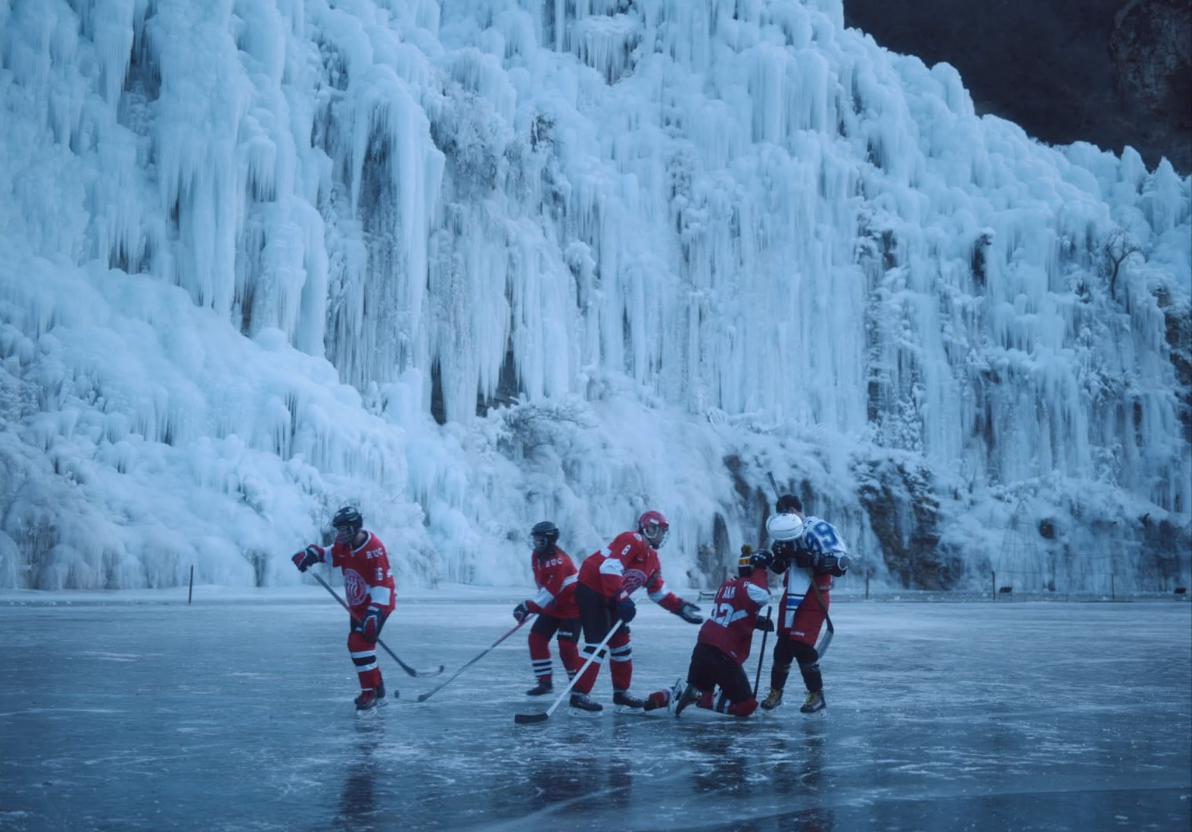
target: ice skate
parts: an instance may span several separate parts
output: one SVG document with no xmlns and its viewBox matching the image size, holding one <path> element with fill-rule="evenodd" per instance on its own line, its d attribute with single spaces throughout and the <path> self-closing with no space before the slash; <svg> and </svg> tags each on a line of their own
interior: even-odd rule
<svg viewBox="0 0 1192 832">
<path fill-rule="evenodd" d="M 680 680 L 667 689 L 652 692 L 647 698 L 643 710 L 648 712 L 653 710 L 665 708 L 669 709 L 677 703 L 681 695 L 683 688 L 683 682 Z"/>
<path fill-rule="evenodd" d="M 687 685 L 678 698 L 674 710 L 676 718 L 680 715 L 682 711 L 692 704 L 698 702 L 703 695 L 698 689 L 691 685 Z"/>
<path fill-rule="evenodd" d="M 636 709 L 640 709 L 644 707 L 646 703 L 643 699 L 637 697 L 626 691 L 615 691 L 612 702 L 616 705 Z"/>
<path fill-rule="evenodd" d="M 821 711 L 826 708 L 826 703 L 821 690 L 808 693 L 804 702 L 800 709 L 801 713 L 813 713 Z"/>
<path fill-rule="evenodd" d="M 552 683 L 548 681 L 539 681 L 535 687 L 525 691 L 525 694 L 529 696 L 541 696 L 551 693 L 553 689 Z"/>
<path fill-rule="evenodd" d="M 771 688 L 765 699 L 761 704 L 762 710 L 770 711 L 778 707 L 783 702 L 783 689 Z"/>
<path fill-rule="evenodd" d="M 592 712 L 598 712 L 603 710 L 603 706 L 590 698 L 587 694 L 579 693 L 572 693 L 570 696 L 570 706 L 577 709 Z"/>
<path fill-rule="evenodd" d="M 369 688 L 363 689 L 360 694 L 354 701 L 358 711 L 365 711 L 370 710 L 381 704 L 384 696 L 384 690 L 383 685 L 377 689 Z"/>
</svg>

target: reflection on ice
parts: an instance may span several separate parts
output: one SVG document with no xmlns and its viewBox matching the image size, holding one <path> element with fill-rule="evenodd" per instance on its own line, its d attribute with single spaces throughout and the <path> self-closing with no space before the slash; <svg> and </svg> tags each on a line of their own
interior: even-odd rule
<svg viewBox="0 0 1192 832">
<path fill-rule="evenodd" d="M 0 606 L 0 812 L 0 828 L 18 830 L 78 829 L 379 830 L 677 829 L 830 832 L 880 830 L 1188 828 L 1192 804 L 1189 682 L 1192 617 L 1188 603 L 1080 604 L 867 604 L 845 601 L 832 609 L 838 633 L 831 655 L 829 709 L 807 718 L 791 705 L 741 721 L 698 712 L 678 720 L 661 711 L 575 715 L 565 706 L 543 725 L 514 726 L 511 714 L 534 707 L 523 694 L 529 658 L 524 643 L 505 643 L 425 704 L 414 701 L 432 682 L 391 674 L 402 698 L 359 717 L 353 708 L 354 680 L 342 653 L 339 608 L 329 604 L 214 604 L 193 606 Z M 401 604 L 386 633 L 405 660 L 457 668 L 507 626 L 507 602 Z M 695 634 L 662 610 L 645 608 L 635 623 L 635 686 L 644 691 L 671 683 L 685 668 Z M 1093 634 L 1129 631 L 1132 648 L 1111 658 L 1091 654 Z M 609 706 L 611 683 L 601 680 L 592 695 Z"/>
</svg>

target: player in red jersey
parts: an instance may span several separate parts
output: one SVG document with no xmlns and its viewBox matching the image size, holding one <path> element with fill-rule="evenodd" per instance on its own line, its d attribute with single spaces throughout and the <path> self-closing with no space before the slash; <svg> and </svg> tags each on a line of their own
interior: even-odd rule
<svg viewBox="0 0 1192 832">
<path fill-rule="evenodd" d="M 760 608 L 771 601 L 767 573 L 774 556 L 766 549 L 744 554 L 739 562 L 738 577 L 726 580 L 717 593 L 712 611 L 700 630 L 687 675 L 687 685 L 675 708 L 676 717 L 689 705 L 701 699 L 710 702 L 713 689 L 718 685 L 722 691 L 715 710 L 742 717 L 748 717 L 757 709 L 758 704 L 742 666 L 749 656 L 754 629 L 773 630 L 773 622 L 759 615 Z"/>
<path fill-rule="evenodd" d="M 807 692 L 800 712 L 813 713 L 826 708 L 816 643 L 828 612 L 833 578 L 843 576 L 849 565 L 847 550 L 835 527 L 818 517 L 804 516 L 802 502 L 794 495 L 783 495 L 776 503 L 776 513 L 766 522 L 775 558 L 772 570 L 778 573 L 784 572 L 784 590 L 780 606 L 779 624 L 773 656 L 770 691 L 761 704 L 763 710 L 772 710 L 780 705 L 793 660 L 797 661 Z"/>
<path fill-rule="evenodd" d="M 532 665 L 537 684 L 525 693 L 531 696 L 545 695 L 552 690 L 550 640 L 556 633 L 560 657 L 570 679 L 581 666 L 577 645 L 580 628 L 579 612 L 575 601 L 576 569 L 569 555 L 557 546 L 559 530 L 553 522 L 543 520 L 531 529 L 531 538 L 533 547 L 532 567 L 539 594 L 515 606 L 513 614 L 516 620 L 521 621 L 531 614 L 539 615 L 530 630 L 528 642 Z"/>
<path fill-rule="evenodd" d="M 621 533 L 605 548 L 587 558 L 580 569 L 576 595 L 585 641 L 583 658 L 595 657 L 575 685 L 570 701 L 571 706 L 590 711 L 600 711 L 603 707 L 589 698 L 604 656 L 604 650 L 596 655 L 597 648 L 618 620 L 625 622 L 608 642 L 607 649 L 612 665 L 611 672 L 615 705 L 640 708 L 647 702 L 629 693 L 632 676 L 631 650 L 628 625 L 636 611 L 631 595 L 644 586 L 651 600 L 690 623 L 701 623 L 703 619 L 697 606 L 668 591 L 662 577 L 657 551 L 664 543 L 669 527 L 667 520 L 659 511 L 647 511 L 639 518 L 637 530 Z"/>
<path fill-rule="evenodd" d="M 340 508 L 331 522 L 336 535 L 331 551 L 331 565 L 342 569 L 347 602 L 351 615 L 348 649 L 357 670 L 361 692 L 354 702 L 358 710 L 369 710 L 385 697 L 383 680 L 376 658 L 376 643 L 384 623 L 395 607 L 395 584 L 384 545 L 374 534 L 364 529 L 362 516 L 353 506 Z M 292 559 L 299 571 L 304 572 L 313 564 L 326 562 L 327 551 L 319 545 L 311 545 L 293 555 Z"/>
</svg>

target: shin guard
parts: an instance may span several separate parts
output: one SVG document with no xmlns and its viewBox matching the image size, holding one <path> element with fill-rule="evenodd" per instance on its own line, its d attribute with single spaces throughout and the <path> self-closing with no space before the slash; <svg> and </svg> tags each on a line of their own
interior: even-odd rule
<svg viewBox="0 0 1192 832">
<path fill-rule="evenodd" d="M 600 654 L 596 654 L 596 644 L 585 644 L 582 657 L 585 662 L 594 655 L 596 655 L 574 685 L 573 691 L 578 693 L 589 694 L 594 686 L 601 665 L 604 659 L 605 651 L 601 649 Z"/>
<path fill-rule="evenodd" d="M 531 631 L 528 639 L 533 673 L 539 682 L 549 684 L 551 683 L 552 667 L 548 640 L 541 634 Z"/>
</svg>

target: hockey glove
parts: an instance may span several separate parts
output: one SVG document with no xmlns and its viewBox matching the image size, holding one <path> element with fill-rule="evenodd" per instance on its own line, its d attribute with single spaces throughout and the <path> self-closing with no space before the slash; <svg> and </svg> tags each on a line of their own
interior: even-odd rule
<svg viewBox="0 0 1192 832">
<path fill-rule="evenodd" d="M 618 602 L 617 607 L 618 616 L 625 624 L 629 624 L 636 615 L 636 607 L 631 598 L 625 597 Z"/>
<path fill-rule="evenodd" d="M 324 550 L 320 547 L 312 545 L 293 555 L 292 560 L 300 572 L 304 572 L 315 563 L 322 562 L 324 558 Z"/>
<path fill-rule="evenodd" d="M 788 541 L 777 541 L 770 547 L 774 557 L 770 569 L 773 572 L 780 574 L 786 571 L 794 555 L 794 546 Z"/>
<path fill-rule="evenodd" d="M 835 577 L 842 577 L 848 571 L 850 560 L 848 556 L 844 554 L 838 555 L 829 553 L 820 557 L 816 566 L 816 573 L 821 574 L 825 573 L 830 574 Z"/>
<path fill-rule="evenodd" d="M 774 622 L 769 618 L 758 615 L 755 622 L 755 629 L 764 632 L 774 632 Z"/>
<path fill-rule="evenodd" d="M 701 614 L 698 606 L 690 602 L 683 602 L 677 614 L 685 621 L 692 624 L 701 624 L 704 620 Z"/>
<path fill-rule="evenodd" d="M 815 553 L 800 547 L 795 553 L 793 558 L 795 565 L 801 568 L 813 568 L 817 565 L 818 557 Z"/>
<path fill-rule="evenodd" d="M 523 601 L 516 606 L 513 611 L 513 616 L 518 623 L 522 622 L 530 613 L 528 606 L 528 602 Z"/>
<path fill-rule="evenodd" d="M 371 643 L 375 643 L 379 635 L 382 623 L 381 608 L 374 606 L 370 606 L 358 624 L 357 631 L 364 638 Z"/>
</svg>

